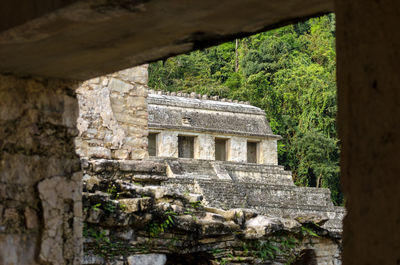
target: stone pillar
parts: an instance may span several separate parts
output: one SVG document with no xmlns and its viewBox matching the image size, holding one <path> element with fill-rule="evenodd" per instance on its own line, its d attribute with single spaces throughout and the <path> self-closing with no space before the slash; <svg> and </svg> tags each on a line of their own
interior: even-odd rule
<svg viewBox="0 0 400 265">
<path fill-rule="evenodd" d="M 246 162 L 247 160 L 247 139 L 242 137 L 233 137 L 229 139 L 228 144 L 229 146 L 228 151 L 228 161 L 242 162 Z"/>
<path fill-rule="evenodd" d="M 163 131 L 159 133 L 158 150 L 159 151 L 158 156 L 163 157 L 178 157 L 178 132 L 163 130 Z"/>
<path fill-rule="evenodd" d="M 278 165 L 277 143 L 277 140 L 267 139 L 269 140 L 264 140 L 260 142 L 259 151 L 259 163 L 262 164 L 267 164 Z"/>
<path fill-rule="evenodd" d="M 78 121 L 79 136 L 76 141 L 78 154 L 83 157 L 94 158 L 119 159 L 142 159 L 148 157 L 147 148 L 148 123 L 147 101 L 146 102 L 148 88 L 147 87 L 148 76 L 147 65 L 140 66 L 120 71 L 112 74 L 89 80 L 83 83 L 81 87 L 77 90 L 79 102 L 80 113 Z"/>
<path fill-rule="evenodd" d="M 381 264 L 400 264 L 400 162 L 400 30 L 400 2 L 396 0 L 383 1 L 369 0 L 336 0 L 337 30 L 338 114 L 338 127 L 342 143 L 341 158 L 341 175 L 348 213 L 344 220 L 343 265 Z"/>
<path fill-rule="evenodd" d="M 211 135 L 205 134 L 200 134 L 195 138 L 195 142 L 194 157 L 196 159 L 215 160 L 215 137 Z"/>
<path fill-rule="evenodd" d="M 20 78 L 12 76 L 0 75 L 0 264 L 34 265 L 39 264 L 80 264 L 82 228 L 81 182 L 80 161 L 75 153 L 74 138 L 78 133 L 76 126 L 76 121 L 78 114 L 78 104 L 74 90 L 79 85 L 71 81 L 37 79 L 24 77 Z"/>
</svg>

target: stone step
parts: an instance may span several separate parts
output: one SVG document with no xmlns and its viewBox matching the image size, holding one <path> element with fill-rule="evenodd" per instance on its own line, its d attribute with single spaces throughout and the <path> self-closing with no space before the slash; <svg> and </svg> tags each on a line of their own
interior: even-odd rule
<svg viewBox="0 0 400 265">
<path fill-rule="evenodd" d="M 254 164 L 223 161 L 200 160 L 180 158 L 170 158 L 166 159 L 162 158 L 152 158 L 153 161 L 164 161 L 170 170 L 170 177 L 206 179 L 224 179 L 236 182 L 253 182 L 277 185 L 283 185 L 294 186 L 290 171 L 285 171 L 283 166 Z"/>
</svg>

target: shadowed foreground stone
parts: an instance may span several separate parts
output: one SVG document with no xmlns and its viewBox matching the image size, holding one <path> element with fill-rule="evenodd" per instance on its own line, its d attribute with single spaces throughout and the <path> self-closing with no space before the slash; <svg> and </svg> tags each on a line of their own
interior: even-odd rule
<svg viewBox="0 0 400 265">
<path fill-rule="evenodd" d="M 81 252 L 82 222 L 81 185 L 80 161 L 75 153 L 74 138 L 78 133 L 76 126 L 76 121 L 78 113 L 78 104 L 74 90 L 78 84 L 71 81 L 34 78 L 19 78 L 12 76 L 0 75 L 0 232 L 0 264 L 34 265 L 38 262 L 57 264 L 79 264 Z"/>
<path fill-rule="evenodd" d="M 285 1 L 273 0 L 268 1 L 252 0 L 245 1 L 237 0 L 222 1 L 204 0 L 200 1 L 160 0 L 134 1 L 121 0 L 53 1 L 45 1 L 31 0 L 27 3 L 16 5 L 10 0 L 1 1 L 0 15 L 4 23 L 0 28 L 0 72 L 84 80 L 155 60 L 213 45 L 222 41 L 232 39 L 236 35 L 243 36 L 295 21 L 299 19 L 333 11 L 333 2 L 329 0 L 289 0 Z"/>
<path fill-rule="evenodd" d="M 313 214 L 304 214 L 303 208 L 299 205 L 299 212 L 286 217 L 275 214 L 265 216 L 253 208 L 241 208 L 232 200 L 229 209 L 206 206 L 212 204 L 208 193 L 182 192 L 170 185 L 160 185 L 160 181 L 137 181 L 129 177 L 138 173 L 145 175 L 144 168 L 148 168 L 149 179 L 152 180 L 152 167 L 146 166 L 166 163 L 154 161 L 135 161 L 144 164 L 137 173 L 133 167 L 131 171 L 122 171 L 115 167 L 105 166 L 100 170 L 93 171 L 93 164 L 110 165 L 110 161 L 104 160 L 96 161 L 90 160 L 84 162 L 84 193 L 83 198 L 85 225 L 84 232 L 84 254 L 83 265 L 100 265 L 127 262 L 131 264 L 159 264 L 153 258 L 160 257 L 160 253 L 166 254 L 166 264 L 217 264 L 229 262 L 241 262 L 241 264 L 281 264 L 298 259 L 302 250 L 314 250 L 318 264 L 340 264 L 341 238 L 335 228 L 323 226 L 330 219 L 321 215 L 323 207 Z M 216 202 L 232 190 L 220 191 L 220 197 L 215 197 Z M 116 166 L 134 161 L 112 161 Z M 217 187 L 222 183 L 216 179 L 213 184 Z M 166 176 L 167 167 L 163 169 Z M 271 254 L 265 256 L 265 251 Z"/>
</svg>

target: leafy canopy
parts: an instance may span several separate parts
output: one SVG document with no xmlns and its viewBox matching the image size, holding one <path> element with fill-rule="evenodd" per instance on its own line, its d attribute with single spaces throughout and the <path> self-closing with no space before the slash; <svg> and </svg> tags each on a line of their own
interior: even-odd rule
<svg viewBox="0 0 400 265">
<path fill-rule="evenodd" d="M 339 180 L 340 176 L 338 161 L 340 152 L 335 120 L 337 111 L 336 82 L 335 19 L 333 14 L 324 16 L 238 40 L 238 50 L 234 41 L 226 43 L 200 51 L 193 52 L 153 63 L 149 66 L 149 87 L 171 91 L 195 92 L 246 101 L 265 110 L 273 132 L 284 137 L 278 144 L 279 163 L 293 171 L 294 180 L 298 185 L 324 187 L 331 189 L 333 202 L 338 205 L 343 203 L 343 196 L 340 190 Z M 235 61 L 239 63 L 239 70 L 235 71 Z"/>
</svg>

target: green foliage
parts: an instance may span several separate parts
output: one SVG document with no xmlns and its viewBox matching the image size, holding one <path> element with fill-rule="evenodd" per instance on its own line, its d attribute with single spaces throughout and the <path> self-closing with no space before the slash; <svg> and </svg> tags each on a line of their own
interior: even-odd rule
<svg viewBox="0 0 400 265">
<path fill-rule="evenodd" d="M 111 259 L 116 256 L 121 255 L 126 255 L 136 250 L 127 242 L 121 242 L 116 240 L 112 240 L 107 234 L 106 230 L 103 229 L 97 225 L 86 223 L 84 223 L 83 234 L 84 237 L 93 239 L 92 243 L 89 243 L 89 247 L 91 252 L 104 258 L 107 260 Z"/>
<path fill-rule="evenodd" d="M 332 13 L 318 18 L 255 35 L 239 40 L 238 50 L 239 70 L 235 73 L 235 42 L 229 42 L 201 51 L 197 51 L 150 64 L 149 71 L 149 86 L 153 88 L 174 91 L 194 92 L 246 101 L 265 110 L 273 132 L 284 137 L 278 145 L 279 163 L 293 171 L 294 179 L 297 185 L 326 187 L 330 189 L 334 203 L 338 205 L 343 204 L 343 196 L 340 190 L 339 180 L 340 176 L 338 164 L 340 144 L 338 140 L 335 121 L 337 112 L 336 85 L 335 19 Z"/>
<path fill-rule="evenodd" d="M 151 222 L 148 227 L 148 229 L 150 237 L 156 237 L 160 234 L 164 233 L 167 229 L 173 226 L 174 224 L 173 216 L 177 215 L 178 214 L 172 211 L 166 211 L 163 215 L 162 221 L 158 222 L 158 221 Z"/>
<path fill-rule="evenodd" d="M 94 211 L 98 211 L 100 209 L 101 205 L 101 203 L 100 203 L 93 205 L 92 208 Z"/>
</svg>

